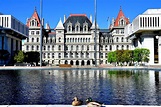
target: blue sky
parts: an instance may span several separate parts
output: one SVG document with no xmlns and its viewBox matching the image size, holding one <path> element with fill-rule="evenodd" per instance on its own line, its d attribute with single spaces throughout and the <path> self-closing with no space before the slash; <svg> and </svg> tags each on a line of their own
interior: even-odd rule
<svg viewBox="0 0 161 107">
<path fill-rule="evenodd" d="M 145 10 L 153 8 L 161 8 L 160 0 L 97 0 L 97 21 L 100 28 L 107 28 L 108 26 L 108 22 L 107 20 L 109 16 L 110 20 L 114 17 L 115 18 L 116 18 L 119 11 L 120 7 L 121 6 L 124 13 L 126 17 L 130 18 L 130 22 L 138 15 L 143 13 Z M 43 0 L 43 17 L 45 20 L 45 22 L 47 22 L 50 24 L 51 28 L 55 28 L 60 18 L 63 20 L 64 15 L 68 16 L 67 17 L 71 14 L 85 14 L 89 17 L 91 15 L 92 15 L 94 20 L 94 0 Z M 29 18 L 30 18 L 34 11 L 35 8 L 35 6 L 39 14 L 40 12 L 40 0 L 1 0 L 0 3 L 0 12 L 4 14 L 10 14 L 12 15 L 21 21 L 21 22 L 26 23 L 26 19 Z"/>
</svg>

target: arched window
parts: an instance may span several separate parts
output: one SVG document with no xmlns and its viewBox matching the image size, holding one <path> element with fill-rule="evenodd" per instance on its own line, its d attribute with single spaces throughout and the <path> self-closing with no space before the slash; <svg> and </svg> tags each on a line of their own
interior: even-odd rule
<svg viewBox="0 0 161 107">
<path fill-rule="evenodd" d="M 82 42 L 82 38 L 81 37 L 80 42 Z"/>
<path fill-rule="evenodd" d="M 124 38 L 122 36 L 121 41 L 124 42 Z"/>
<path fill-rule="evenodd" d="M 39 42 L 39 38 L 37 38 L 37 42 Z"/>
<path fill-rule="evenodd" d="M 61 39 L 60 36 L 58 41 L 61 42 Z"/>
<path fill-rule="evenodd" d="M 32 50 L 34 50 L 34 46 L 32 44 Z"/>
<path fill-rule="evenodd" d="M 83 38 L 83 44 L 85 42 L 85 38 Z"/>
<path fill-rule="evenodd" d="M 71 29 L 71 26 L 68 26 L 68 30 L 70 33 Z"/>
<path fill-rule="evenodd" d="M 127 45 L 127 50 L 129 50 L 129 45 Z"/>
<path fill-rule="evenodd" d="M 88 42 L 88 39 L 86 37 L 86 42 Z"/>
<path fill-rule="evenodd" d="M 117 36 L 116 41 L 117 42 L 119 42 L 119 38 Z"/>
<path fill-rule="evenodd" d="M 73 50 L 73 45 L 71 45 L 71 50 Z"/>
<path fill-rule="evenodd" d="M 75 38 L 75 42 L 77 42 L 77 38 Z"/>
<path fill-rule="evenodd" d="M 58 50 L 61 50 L 61 45 L 59 45 Z"/>
<path fill-rule="evenodd" d="M 67 38 L 67 42 L 69 42 L 69 38 Z"/>
<path fill-rule="evenodd" d="M 116 47 L 116 50 L 120 49 L 119 48 L 118 44 Z"/>
<path fill-rule="evenodd" d="M 79 30 L 79 26 L 77 24 L 76 29 L 77 33 Z"/>
<path fill-rule="evenodd" d="M 32 38 L 32 42 L 34 42 L 34 38 Z"/>
<path fill-rule="evenodd" d="M 84 45 L 82 45 L 82 50 L 84 50 Z"/>
<path fill-rule="evenodd" d="M 110 50 L 112 50 L 112 46 L 110 44 Z"/>
<path fill-rule="evenodd" d="M 39 45 L 37 45 L 37 50 L 39 50 Z"/>
<path fill-rule="evenodd" d="M 88 38 L 88 42 L 90 43 L 90 38 Z"/>
<path fill-rule="evenodd" d="M 31 26 L 34 26 L 35 24 L 34 25 L 35 21 L 33 19 L 31 22 Z"/>
<path fill-rule="evenodd" d="M 122 45 L 122 50 L 124 50 L 124 45 Z"/>
</svg>

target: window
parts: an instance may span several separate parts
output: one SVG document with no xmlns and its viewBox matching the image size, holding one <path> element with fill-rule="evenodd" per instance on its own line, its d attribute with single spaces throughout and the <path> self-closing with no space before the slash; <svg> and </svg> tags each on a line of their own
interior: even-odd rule
<svg viewBox="0 0 161 107">
<path fill-rule="evenodd" d="M 37 44 L 37 50 L 39 50 L 39 46 Z"/>
<path fill-rule="evenodd" d="M 29 38 L 27 38 L 27 42 L 29 42 Z"/>
<path fill-rule="evenodd" d="M 50 53 L 48 53 L 48 58 L 50 58 Z"/>
<path fill-rule="evenodd" d="M 82 50 L 84 50 L 84 45 L 82 45 Z"/>
<path fill-rule="evenodd" d="M 87 45 L 87 50 L 89 50 L 89 45 Z"/>
<path fill-rule="evenodd" d="M 48 52 L 50 50 L 50 46 L 48 46 Z"/>
<path fill-rule="evenodd" d="M 34 46 L 32 46 L 32 50 L 34 50 Z"/>
<path fill-rule="evenodd" d="M 67 38 L 67 42 L 69 42 L 69 38 Z"/>
<path fill-rule="evenodd" d="M 59 45 L 58 50 L 61 50 L 61 45 Z"/>
<path fill-rule="evenodd" d="M 44 50 L 46 50 L 46 46 L 44 46 Z"/>
<path fill-rule="evenodd" d="M 36 31 L 36 34 L 39 35 L 39 31 Z"/>
<path fill-rule="evenodd" d="M 120 49 L 119 48 L 118 44 L 116 47 L 116 50 Z"/>
<path fill-rule="evenodd" d="M 61 54 L 60 52 L 58 57 L 61 58 Z"/>
<path fill-rule="evenodd" d="M 31 31 L 31 35 L 34 35 L 34 31 Z"/>
<path fill-rule="evenodd" d="M 39 42 L 39 38 L 37 38 L 37 42 Z"/>
<path fill-rule="evenodd" d="M 124 45 L 122 45 L 122 50 L 124 50 Z"/>
<path fill-rule="evenodd" d="M 117 34 L 119 34 L 119 30 L 117 28 L 116 33 Z"/>
<path fill-rule="evenodd" d="M 71 26 L 68 26 L 68 30 L 70 33 L 71 29 Z"/>
<path fill-rule="evenodd" d="M 124 42 L 124 38 L 122 37 L 121 41 Z"/>
<path fill-rule="evenodd" d="M 59 36 L 59 42 L 61 42 L 61 38 Z"/>
<path fill-rule="evenodd" d="M 79 50 L 79 46 L 77 44 L 76 48 L 77 52 Z"/>
<path fill-rule="evenodd" d="M 34 42 L 34 38 L 32 38 L 32 42 Z"/>
<path fill-rule="evenodd" d="M 116 41 L 117 42 L 119 42 L 119 38 L 117 36 Z"/>
<path fill-rule="evenodd" d="M 127 45 L 127 50 L 129 50 L 129 45 Z"/>
<path fill-rule="evenodd" d="M 71 45 L 71 50 L 73 50 L 73 45 Z"/>
<path fill-rule="evenodd" d="M 52 47 L 52 50 L 54 50 L 54 44 Z"/>
<path fill-rule="evenodd" d="M 54 58 L 54 53 L 52 53 L 52 58 Z"/>
<path fill-rule="evenodd" d="M 27 50 L 29 50 L 29 46 L 27 44 L 26 49 Z"/>
</svg>

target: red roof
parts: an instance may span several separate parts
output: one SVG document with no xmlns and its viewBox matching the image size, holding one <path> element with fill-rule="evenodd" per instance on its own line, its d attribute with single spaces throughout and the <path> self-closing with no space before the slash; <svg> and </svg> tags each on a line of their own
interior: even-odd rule
<svg viewBox="0 0 161 107">
<path fill-rule="evenodd" d="M 30 22 L 32 19 L 36 19 L 38 22 L 38 27 L 40 27 L 40 19 L 36 9 L 35 8 L 33 15 L 32 14 L 31 18 L 28 19 L 27 24 L 28 28 L 30 26 Z"/>
<path fill-rule="evenodd" d="M 85 16 L 86 18 L 86 14 L 70 14 L 70 16 Z"/>
<path fill-rule="evenodd" d="M 121 8 L 120 9 L 120 10 L 114 24 L 114 28 L 115 27 L 119 26 L 119 22 L 121 18 L 124 18 L 125 22 L 126 20 L 126 25 L 129 24 L 129 19 L 125 17 L 125 16 Z"/>
</svg>

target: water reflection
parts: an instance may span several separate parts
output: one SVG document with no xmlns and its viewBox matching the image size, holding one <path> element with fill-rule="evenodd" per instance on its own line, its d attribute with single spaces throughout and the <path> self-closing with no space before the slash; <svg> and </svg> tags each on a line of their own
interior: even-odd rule
<svg viewBox="0 0 161 107">
<path fill-rule="evenodd" d="M 161 97 L 161 87 L 160 80 L 161 76 L 160 72 L 144 70 L 136 71 L 138 70 L 128 71 L 120 71 L 98 70 L 70 70 L 72 71 L 66 70 L 62 71 L 56 70 L 29 71 L 23 71 L 0 71 L 0 104 L 71 104 L 73 97 L 77 96 L 79 98 L 85 101 L 86 98 L 91 97 L 95 100 L 102 102 L 105 104 L 110 104 L 133 105 L 161 105 L 161 101 L 159 100 Z"/>
</svg>

